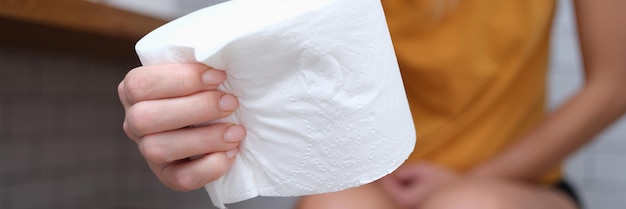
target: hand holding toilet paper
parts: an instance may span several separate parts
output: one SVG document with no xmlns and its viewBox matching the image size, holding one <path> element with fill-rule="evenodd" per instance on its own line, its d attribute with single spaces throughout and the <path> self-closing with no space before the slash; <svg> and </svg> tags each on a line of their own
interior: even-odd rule
<svg viewBox="0 0 626 209">
<path fill-rule="evenodd" d="M 147 35 L 137 43 L 136 50 L 144 66 L 171 63 L 203 63 L 214 68 L 224 70 L 228 77 L 220 89 L 238 97 L 240 106 L 233 114 L 216 122 L 230 122 L 244 125 L 248 132 L 233 166 L 223 177 L 205 186 L 214 204 L 219 207 L 258 196 L 297 196 L 337 191 L 369 183 L 390 173 L 403 163 L 413 149 L 416 136 L 384 15 L 379 0 L 234 0 L 200 10 L 166 24 Z"/>
</svg>

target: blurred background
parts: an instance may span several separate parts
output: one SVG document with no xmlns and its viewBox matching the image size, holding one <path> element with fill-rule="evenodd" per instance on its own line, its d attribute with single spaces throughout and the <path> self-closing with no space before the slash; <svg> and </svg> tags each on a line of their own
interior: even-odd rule
<svg viewBox="0 0 626 209">
<path fill-rule="evenodd" d="M 123 133 L 121 126 L 124 114 L 117 97 L 116 87 L 128 70 L 139 65 L 133 50 L 134 43 L 144 34 L 168 20 L 220 1 L 216 0 L 153 0 L 149 1 L 105 0 L 96 1 L 62 0 L 55 1 L 34 0 L 30 1 L 0 1 L 0 67 L 0 209 L 76 208 L 139 208 L 171 209 L 176 208 L 213 208 L 207 194 L 202 190 L 182 193 L 172 191 L 160 183 L 149 170 L 135 146 Z M 626 138 L 626 120 L 622 119 L 602 134 L 596 140 L 574 155 L 567 162 L 566 175 L 580 191 L 587 209 L 619 209 L 626 205 Z M 582 73 L 577 44 L 575 22 L 569 0 L 560 0 L 553 36 L 553 46 L 549 85 L 550 107 L 555 108 L 582 85 Z M 259 198 L 231 205 L 230 209 L 277 209 L 288 208 L 295 202 L 295 198 Z M 119 9 L 108 8 L 108 4 Z"/>
</svg>

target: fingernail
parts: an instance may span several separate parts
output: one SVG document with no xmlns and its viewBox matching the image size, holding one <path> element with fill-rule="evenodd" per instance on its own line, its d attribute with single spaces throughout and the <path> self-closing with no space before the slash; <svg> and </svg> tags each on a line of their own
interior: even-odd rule
<svg viewBox="0 0 626 209">
<path fill-rule="evenodd" d="M 238 103 L 237 98 L 232 95 L 228 94 L 224 94 L 220 99 L 219 104 L 219 108 L 223 111 L 232 111 L 236 109 L 238 105 Z"/>
<path fill-rule="evenodd" d="M 223 72 L 216 70 L 208 70 L 202 74 L 202 79 L 203 83 L 210 85 L 217 85 L 224 81 L 225 80 L 225 76 Z"/>
<path fill-rule="evenodd" d="M 226 155 L 228 159 L 231 159 L 235 157 L 239 151 L 239 149 L 237 148 L 230 150 L 226 152 Z"/>
<path fill-rule="evenodd" d="M 246 134 L 245 131 L 244 127 L 240 125 L 233 125 L 226 130 L 223 137 L 226 142 L 233 143 L 238 142 L 244 139 Z"/>
</svg>

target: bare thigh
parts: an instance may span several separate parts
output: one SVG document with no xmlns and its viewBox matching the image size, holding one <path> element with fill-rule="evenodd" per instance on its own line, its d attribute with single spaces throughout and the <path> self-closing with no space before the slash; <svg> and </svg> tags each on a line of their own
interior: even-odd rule
<svg viewBox="0 0 626 209">
<path fill-rule="evenodd" d="M 576 209 L 576 206 L 570 198 L 558 191 L 548 188 L 544 188 L 537 186 L 505 181 L 469 180 L 456 183 L 443 188 L 431 194 L 419 209 Z M 295 208 L 299 209 L 396 209 L 398 208 L 375 183 L 339 192 L 303 197 Z"/>
<path fill-rule="evenodd" d="M 443 188 L 438 191 L 433 193 L 424 203 L 420 209 L 431 209 L 435 208 L 440 209 L 497 209 L 576 209 L 577 207 L 571 198 L 559 191 L 534 185 L 507 181 L 481 180 L 468 180 L 456 183 Z"/>
<path fill-rule="evenodd" d="M 323 194 L 307 196 L 301 198 L 296 206 L 297 209 L 397 209 L 393 203 L 375 183 L 371 183 L 363 186 L 338 192 Z"/>
</svg>

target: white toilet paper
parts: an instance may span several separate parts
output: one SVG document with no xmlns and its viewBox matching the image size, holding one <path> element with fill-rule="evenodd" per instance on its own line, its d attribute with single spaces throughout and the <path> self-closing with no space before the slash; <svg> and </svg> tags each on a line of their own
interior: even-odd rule
<svg viewBox="0 0 626 209">
<path fill-rule="evenodd" d="M 234 0 L 203 9 L 171 22 L 150 33 L 137 43 L 136 50 L 143 64 L 148 65 L 181 62 L 200 62 L 227 72 L 228 78 L 220 88 L 239 97 L 240 107 L 234 114 L 222 120 L 245 125 L 248 132 L 234 166 L 226 175 L 205 186 L 214 204 L 220 207 L 225 203 L 232 203 L 259 196 L 296 196 L 337 191 L 369 183 L 391 172 L 403 163 L 413 149 L 415 136 L 412 120 L 381 5 L 379 0 Z"/>
</svg>

